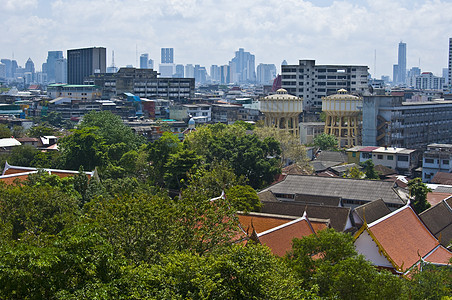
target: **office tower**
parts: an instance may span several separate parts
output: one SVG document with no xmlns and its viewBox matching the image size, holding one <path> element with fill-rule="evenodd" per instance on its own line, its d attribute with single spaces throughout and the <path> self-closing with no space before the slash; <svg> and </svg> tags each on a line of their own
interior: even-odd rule
<svg viewBox="0 0 452 300">
<path fill-rule="evenodd" d="M 220 77 L 221 79 L 220 73 L 220 69 L 218 65 L 211 65 L 210 72 L 211 81 L 214 83 L 216 83 L 220 82 Z"/>
<path fill-rule="evenodd" d="M 91 75 L 95 73 L 106 73 L 106 48 L 102 47 L 90 47 L 92 48 L 87 48 L 67 50 L 67 72 L 68 76 L 67 80 L 69 84 L 83 84 L 84 78 Z"/>
<path fill-rule="evenodd" d="M 149 67 L 149 57 L 148 53 L 144 53 L 140 55 L 140 68 L 143 69 L 148 69 Z"/>
<path fill-rule="evenodd" d="M 257 67 L 257 82 L 261 84 L 271 84 L 276 76 L 276 66 L 273 64 L 264 64 L 260 63 Z"/>
<path fill-rule="evenodd" d="M 63 58 L 59 58 L 61 59 L 56 60 L 55 65 L 55 83 L 67 83 L 67 59 Z"/>
<path fill-rule="evenodd" d="M 173 48 L 161 48 L 161 62 L 162 64 L 166 63 L 173 64 L 174 62 L 174 52 Z"/>
<path fill-rule="evenodd" d="M 404 84 L 406 83 L 406 43 L 400 42 L 398 48 L 398 76 L 397 80 L 398 79 L 397 83 Z"/>
<path fill-rule="evenodd" d="M 1 62 L 0 63 L 0 79 L 6 79 L 6 64 L 5 64 Z"/>
<path fill-rule="evenodd" d="M 448 85 L 448 68 L 443 68 L 442 71 L 442 76 L 445 80 L 445 84 Z"/>
<path fill-rule="evenodd" d="M 12 68 L 12 63 L 10 59 L 1 59 L 0 62 L 4 64 L 5 66 L 5 78 L 11 78 L 13 77 Z"/>
<path fill-rule="evenodd" d="M 336 94 L 339 89 L 345 89 L 353 94 L 361 94 L 368 89 L 368 66 L 344 65 L 316 65 L 314 60 L 299 60 L 299 65 L 286 65 L 281 66 L 282 78 L 282 87 L 290 94 L 303 98 L 304 102 L 303 107 L 303 111 L 319 111 L 322 106 L 322 97 Z"/>
<path fill-rule="evenodd" d="M 175 71 L 176 69 L 175 75 L 174 73 L 173 77 L 178 78 L 184 78 L 184 66 L 181 64 L 179 64 L 175 66 Z"/>
<path fill-rule="evenodd" d="M 448 77 L 447 81 L 448 83 L 449 89 L 452 89 L 452 38 L 450 38 L 449 41 L 449 53 L 448 70 Z"/>
<path fill-rule="evenodd" d="M 185 67 L 185 78 L 194 78 L 194 66 L 191 64 L 187 64 Z"/>
<path fill-rule="evenodd" d="M 223 84 L 229 84 L 230 82 L 230 69 L 229 65 L 222 65 L 224 66 L 220 66 L 220 83 Z"/>
<path fill-rule="evenodd" d="M 43 72 L 47 73 L 47 82 L 52 83 L 56 82 L 55 77 L 55 73 L 56 63 L 58 59 L 62 59 L 63 57 L 63 52 L 61 51 L 48 51 L 48 54 L 47 59 L 45 65 L 45 71 L 43 67 L 42 73 Z"/>
<path fill-rule="evenodd" d="M 25 72 L 29 72 L 33 74 L 35 73 L 35 68 L 34 63 L 31 59 L 30 57 L 25 64 Z"/>
<path fill-rule="evenodd" d="M 393 81 L 392 81 L 395 86 L 399 81 L 399 76 L 398 65 L 396 64 L 394 65 L 393 66 Z"/>
<path fill-rule="evenodd" d="M 148 65 L 149 70 L 150 69 L 154 69 L 154 60 L 150 59 L 149 58 Z"/>
<path fill-rule="evenodd" d="M 205 68 L 199 65 L 195 65 L 194 72 L 194 74 L 195 82 L 198 83 L 202 84 L 206 82 L 207 80 L 207 72 Z"/>
<path fill-rule="evenodd" d="M 239 50 L 235 52 L 235 57 L 231 60 L 232 64 L 230 64 L 231 70 L 231 74 L 235 74 L 234 77 L 235 77 L 233 82 L 241 83 L 252 82 L 256 82 L 255 61 L 255 56 L 249 52 L 245 52 L 243 48 L 239 48 Z"/>
</svg>

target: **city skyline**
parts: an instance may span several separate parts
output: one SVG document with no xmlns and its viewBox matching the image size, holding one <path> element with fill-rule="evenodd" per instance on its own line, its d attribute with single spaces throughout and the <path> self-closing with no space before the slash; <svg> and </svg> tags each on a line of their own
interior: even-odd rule
<svg viewBox="0 0 452 300">
<path fill-rule="evenodd" d="M 149 53 L 149 58 L 159 62 L 161 48 L 174 48 L 174 64 L 199 64 L 209 69 L 210 65 L 226 65 L 234 56 L 235 51 L 241 48 L 255 55 L 256 66 L 260 63 L 276 65 L 279 74 L 281 61 L 286 60 L 290 64 L 297 64 L 300 59 L 314 59 L 321 64 L 345 64 L 368 65 L 370 73 L 378 78 L 382 75 L 392 75 L 392 66 L 397 63 L 397 45 L 402 39 L 407 45 L 407 69 L 419 65 L 421 69 L 441 76 L 442 70 L 448 63 L 448 40 L 452 35 L 449 29 L 449 17 L 452 12 L 452 4 L 444 1 L 359 1 L 355 0 L 339 1 L 243 1 L 239 3 L 227 1 L 151 1 L 110 1 L 103 1 L 27 0 L 19 1 L 7 0 L 0 3 L 0 39 L 1 43 L 0 58 L 12 58 L 12 52 L 19 65 L 24 66 L 29 56 L 34 61 L 36 70 L 40 70 L 48 51 L 63 51 L 66 58 L 68 49 L 91 47 L 107 47 L 107 65 L 111 64 L 111 50 L 115 51 L 115 62 L 118 67 L 129 65 L 139 66 L 139 58 L 142 53 Z"/>
</svg>

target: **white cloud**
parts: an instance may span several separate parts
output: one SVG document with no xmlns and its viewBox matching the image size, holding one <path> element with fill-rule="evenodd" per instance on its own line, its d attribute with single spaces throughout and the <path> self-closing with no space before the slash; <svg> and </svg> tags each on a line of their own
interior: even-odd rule
<svg viewBox="0 0 452 300">
<path fill-rule="evenodd" d="M 315 59 L 320 63 L 369 65 L 373 71 L 374 50 L 377 50 L 377 75 L 385 74 L 392 75 L 392 64 L 397 62 L 397 45 L 400 40 L 407 42 L 408 66 L 417 65 L 421 56 L 421 66 L 427 71 L 440 72 L 441 68 L 446 66 L 448 38 L 452 35 L 450 31 L 450 16 L 452 12 L 452 4 L 447 1 L 415 1 L 367 0 L 321 1 L 322 6 L 317 6 L 318 1 L 288 0 L 242 0 L 238 1 L 216 0 L 69 0 L 43 1 L 24 0 L 18 1 L 7 0 L 0 5 L 0 41 L 0 57 L 10 56 L 11 51 L 21 55 L 22 65 L 29 56 L 40 64 L 45 58 L 46 51 L 91 46 L 106 46 L 109 52 L 114 49 L 117 65 L 136 64 L 136 47 L 139 53 L 149 52 L 152 58 L 158 62 L 161 47 L 174 47 L 176 63 L 202 64 L 207 67 L 211 64 L 225 64 L 231 59 L 238 48 L 242 47 L 256 55 L 256 64 L 260 62 L 279 64 L 284 58 L 290 63 L 297 63 L 298 59 L 310 58 Z M 50 8 L 46 14 L 37 11 L 45 2 Z"/>
</svg>

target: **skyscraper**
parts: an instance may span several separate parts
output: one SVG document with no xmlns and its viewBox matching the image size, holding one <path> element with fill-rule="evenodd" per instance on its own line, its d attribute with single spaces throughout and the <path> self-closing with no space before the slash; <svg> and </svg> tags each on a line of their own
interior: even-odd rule
<svg viewBox="0 0 452 300">
<path fill-rule="evenodd" d="M 63 57 L 63 52 L 61 51 L 48 51 L 48 54 L 47 59 L 45 65 L 45 69 L 41 70 L 46 73 L 47 73 L 47 81 L 50 83 L 54 83 L 56 82 L 55 77 L 55 73 L 56 63 L 58 59 L 62 59 Z"/>
<path fill-rule="evenodd" d="M 447 82 L 448 82 L 449 89 L 452 89 L 452 38 L 450 38 L 449 41 L 449 54 L 448 71 L 448 78 Z"/>
<path fill-rule="evenodd" d="M 173 48 L 161 48 L 161 63 L 170 63 L 170 64 L 174 63 L 174 52 Z"/>
<path fill-rule="evenodd" d="M 149 67 L 149 57 L 148 53 L 144 53 L 140 55 L 140 68 L 143 69 L 148 69 Z"/>
<path fill-rule="evenodd" d="M 67 59 L 63 58 L 59 58 L 61 59 L 56 60 L 55 65 L 55 78 L 54 82 L 57 83 L 67 83 Z"/>
<path fill-rule="evenodd" d="M 398 48 L 398 78 L 397 83 L 404 84 L 406 83 L 406 43 L 400 42 Z"/>
<path fill-rule="evenodd" d="M 243 48 L 239 48 L 239 50 L 235 52 L 235 57 L 231 61 L 230 65 L 231 69 L 231 74 L 237 82 L 256 82 L 255 61 L 255 56 L 249 52 L 245 52 Z"/>
<path fill-rule="evenodd" d="M 83 84 L 84 78 L 95 73 L 106 73 L 106 48 L 102 47 L 91 47 L 93 48 L 88 48 L 67 50 L 67 66 L 68 80 L 67 80 L 69 84 Z"/>
</svg>

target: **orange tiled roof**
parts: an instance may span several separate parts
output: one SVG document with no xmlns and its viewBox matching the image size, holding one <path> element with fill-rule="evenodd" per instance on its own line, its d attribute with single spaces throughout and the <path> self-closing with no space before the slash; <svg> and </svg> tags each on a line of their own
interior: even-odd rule
<svg viewBox="0 0 452 300">
<path fill-rule="evenodd" d="M 239 213 L 237 216 L 242 228 L 250 234 L 253 229 L 258 233 L 261 233 L 268 230 L 289 222 L 299 217 L 292 217 L 273 215 L 269 215 L 259 214 L 259 215 L 251 213 L 246 215 Z"/>
<path fill-rule="evenodd" d="M 37 168 L 29 167 L 15 166 L 9 165 L 6 161 L 2 176 L 3 175 L 9 175 L 13 174 L 24 173 L 33 172 L 38 170 Z M 43 169 L 43 170 L 51 173 L 52 174 L 57 175 L 61 178 L 67 177 L 69 176 L 73 176 L 79 172 L 77 171 L 72 170 L 52 169 Z M 85 172 L 89 179 L 93 174 L 93 172 Z"/>
<path fill-rule="evenodd" d="M 431 192 L 430 191 L 427 195 L 427 202 L 431 204 L 431 206 L 434 206 L 441 202 L 443 200 L 451 196 L 451 194 L 449 193 Z"/>
<path fill-rule="evenodd" d="M 425 226 L 410 206 L 407 205 L 380 219 L 368 225 L 366 229 L 371 235 L 373 239 L 398 271 L 404 272 L 418 262 L 420 258 L 425 256 L 438 246 L 439 242 Z"/>
<path fill-rule="evenodd" d="M 295 238 L 301 238 L 312 234 L 328 227 L 327 223 L 323 222 L 310 222 L 305 215 L 303 217 L 286 223 L 279 226 L 260 233 L 257 235 L 261 244 L 268 246 L 274 254 L 280 256 L 284 256 L 287 251 L 291 250 L 292 246 L 292 240 Z"/>
<path fill-rule="evenodd" d="M 447 249 L 443 246 L 439 244 L 432 252 L 425 256 L 424 260 L 431 263 L 438 264 L 449 264 L 449 262 L 452 256 L 452 252 Z"/>
<path fill-rule="evenodd" d="M 31 171 L 33 172 L 19 173 L 13 174 L 0 176 L 0 181 L 1 181 L 7 184 L 13 184 L 16 179 L 20 180 L 18 181 L 23 181 L 29 178 L 28 177 L 28 176 L 33 173 L 35 173 L 38 171 Z"/>
</svg>

